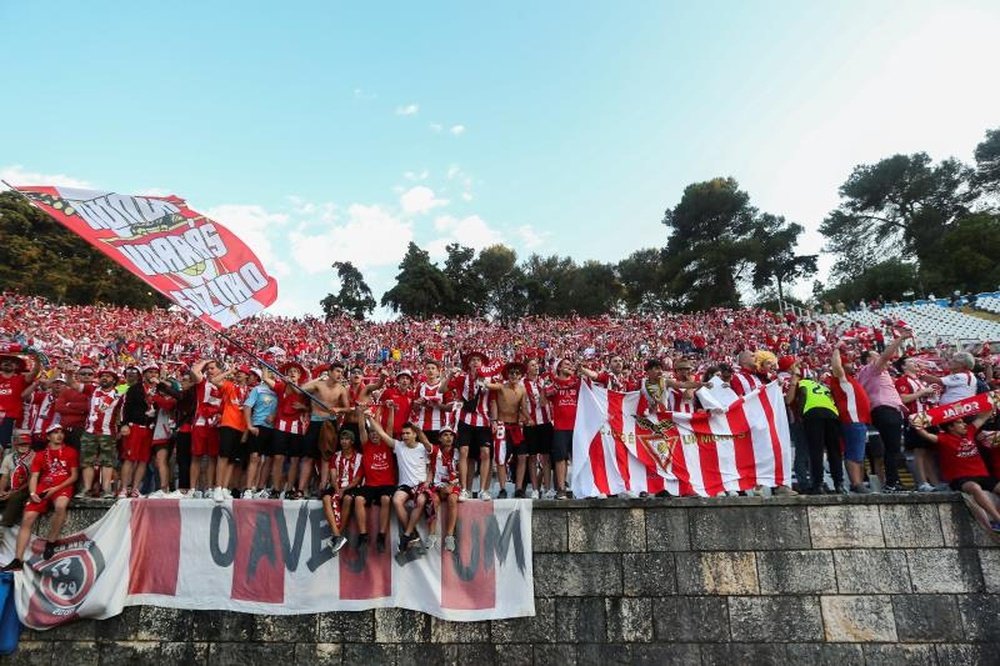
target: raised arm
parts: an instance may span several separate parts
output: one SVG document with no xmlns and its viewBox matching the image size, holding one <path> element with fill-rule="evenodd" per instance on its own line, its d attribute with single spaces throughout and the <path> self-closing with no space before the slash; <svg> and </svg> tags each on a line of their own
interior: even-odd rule
<svg viewBox="0 0 1000 666">
<path fill-rule="evenodd" d="M 846 375 L 843 366 L 839 347 L 835 347 L 831 357 L 831 366 L 832 374 L 839 380 L 844 379 Z"/>
<path fill-rule="evenodd" d="M 377 420 L 366 414 L 365 418 L 367 422 L 381 439 L 385 443 L 391 447 L 394 446 L 394 440 L 382 427 Z"/>
<path fill-rule="evenodd" d="M 192 384 L 199 384 L 203 381 L 204 377 L 203 371 L 205 366 L 209 363 L 211 359 L 201 359 L 194 364 L 191 368 Z"/>
<path fill-rule="evenodd" d="M 879 357 L 876 363 L 879 371 L 884 371 L 907 339 L 912 338 L 912 333 L 897 336 L 885 349 Z"/>
</svg>

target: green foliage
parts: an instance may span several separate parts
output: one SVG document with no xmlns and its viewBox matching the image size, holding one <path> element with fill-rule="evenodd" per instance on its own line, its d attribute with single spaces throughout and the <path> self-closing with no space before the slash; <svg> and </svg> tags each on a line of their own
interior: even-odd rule
<svg viewBox="0 0 1000 666">
<path fill-rule="evenodd" d="M 978 187 L 993 195 L 1000 195 L 1000 128 L 987 131 L 985 140 L 977 145 L 974 154 L 977 165 L 974 181 Z"/>
<path fill-rule="evenodd" d="M 997 260 L 1000 255 L 1000 214 L 979 213 L 960 219 L 935 245 L 936 260 L 925 264 L 920 273 L 925 289 L 939 293 L 949 293 L 956 289 L 965 292 L 993 291 L 1000 286 L 1000 264 Z"/>
<path fill-rule="evenodd" d="M 898 258 L 893 258 L 879 263 L 866 269 L 855 277 L 844 281 L 824 294 L 824 298 L 831 303 L 841 300 L 852 306 L 862 300 L 869 300 L 877 296 L 890 300 L 902 300 L 908 298 L 905 294 L 914 291 L 919 283 L 917 266 L 913 263 L 904 261 Z"/>
<path fill-rule="evenodd" d="M 446 248 L 447 255 L 443 271 L 446 278 L 452 287 L 453 298 L 448 302 L 443 304 L 441 313 L 450 316 L 462 316 L 475 314 L 483 309 L 486 297 L 486 288 L 474 265 L 476 255 L 474 250 L 456 243 L 451 243 Z"/>
<path fill-rule="evenodd" d="M 327 320 L 345 315 L 356 320 L 362 320 L 375 309 L 376 302 L 360 271 L 350 262 L 338 262 L 333 263 L 332 267 L 337 271 L 340 288 L 337 294 L 329 294 L 320 302 Z"/>
<path fill-rule="evenodd" d="M 764 213 L 758 217 L 753 234 L 754 240 L 757 246 L 752 275 L 752 284 L 755 289 L 761 290 L 773 285 L 776 290 L 778 302 L 784 302 L 785 296 L 784 287 L 799 278 L 807 278 L 817 271 L 817 255 L 796 255 L 794 249 L 799 237 L 804 230 L 801 225 L 794 223 L 787 223 L 783 217 Z"/>
<path fill-rule="evenodd" d="M 454 300 L 453 286 L 443 272 L 430 259 L 428 253 L 411 241 L 408 246 L 407 252 L 400 264 L 395 286 L 384 294 L 380 303 L 405 316 L 422 319 L 440 313 L 443 306 Z"/>
<path fill-rule="evenodd" d="M 54 302 L 68 304 L 89 304 L 100 303 L 137 308 L 164 307 L 170 302 L 145 283 L 93 248 L 85 241 L 28 203 L 23 197 L 13 192 L 1 192 L 0 197 L 0 289 L 44 297 Z"/>
<path fill-rule="evenodd" d="M 670 298 L 666 290 L 667 277 L 665 273 L 665 251 L 661 248 L 647 248 L 636 251 L 618 263 L 617 274 L 622 290 L 622 304 L 626 311 L 637 313 L 652 313 L 663 309 L 668 305 Z"/>
</svg>

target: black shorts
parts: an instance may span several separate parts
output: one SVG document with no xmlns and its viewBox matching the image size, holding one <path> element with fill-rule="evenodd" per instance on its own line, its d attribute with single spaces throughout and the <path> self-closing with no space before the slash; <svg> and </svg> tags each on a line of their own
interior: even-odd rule
<svg viewBox="0 0 1000 666">
<path fill-rule="evenodd" d="M 397 488 L 396 486 L 362 486 L 357 489 L 357 495 L 363 498 L 367 507 L 379 503 L 382 497 L 391 498 Z"/>
<path fill-rule="evenodd" d="M 239 460 L 241 452 L 241 442 L 244 432 L 228 426 L 221 426 L 219 429 L 219 457 L 234 460 Z"/>
<path fill-rule="evenodd" d="M 408 485 L 400 485 L 396 487 L 396 492 L 401 491 L 405 493 L 409 499 L 413 499 L 416 493 L 413 487 Z"/>
<path fill-rule="evenodd" d="M 247 454 L 260 454 L 267 455 L 271 449 L 274 432 L 272 428 L 265 426 L 256 426 L 258 434 L 248 433 L 248 436 L 245 448 Z"/>
<path fill-rule="evenodd" d="M 869 425 L 867 437 L 866 448 L 867 455 L 872 458 L 882 458 L 885 454 L 885 448 L 884 443 L 878 431 Z"/>
<path fill-rule="evenodd" d="M 983 477 L 975 476 L 973 477 L 960 477 L 953 480 L 949 484 L 953 491 L 960 491 L 962 486 L 968 482 L 975 482 L 984 490 L 992 492 L 1000 483 L 1000 479 L 990 476 Z"/>
<path fill-rule="evenodd" d="M 490 427 L 486 426 L 471 426 L 461 421 L 458 425 L 457 440 L 456 444 L 460 447 L 488 447 L 492 448 L 493 438 L 493 433 Z"/>
<path fill-rule="evenodd" d="M 572 456 L 573 430 L 553 430 L 551 458 L 553 462 L 558 462 L 570 460 Z"/>
<path fill-rule="evenodd" d="M 290 433 L 275 429 L 271 441 L 271 448 L 266 455 L 275 455 L 288 456 L 292 450 L 302 448 L 299 442 L 303 435 Z"/>
<path fill-rule="evenodd" d="M 314 459 L 320 459 L 319 439 L 324 423 L 323 421 L 310 421 L 305 435 L 301 437 L 297 443 L 298 447 L 290 447 L 288 456 L 301 458 L 306 457 Z"/>
<path fill-rule="evenodd" d="M 550 455 L 552 448 L 553 428 L 551 423 L 537 425 L 524 427 L 524 444 L 529 455 Z"/>
<path fill-rule="evenodd" d="M 920 436 L 915 429 L 907 425 L 904 430 L 903 442 L 905 449 L 909 450 L 920 449 L 929 449 L 934 447 L 934 443 L 927 440 Z"/>
</svg>

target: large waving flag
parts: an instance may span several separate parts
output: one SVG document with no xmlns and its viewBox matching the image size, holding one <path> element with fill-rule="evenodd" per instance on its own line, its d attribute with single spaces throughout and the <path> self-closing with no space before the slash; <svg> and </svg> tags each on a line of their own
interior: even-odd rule
<svg viewBox="0 0 1000 666">
<path fill-rule="evenodd" d="M 15 187 L 36 206 L 171 300 L 218 331 L 264 309 L 277 299 L 277 283 L 246 244 L 222 225 L 187 207 L 185 200 L 175 196 L 129 196 L 111 192 L 52 186 Z"/>
<path fill-rule="evenodd" d="M 780 387 L 776 382 L 754 391 L 724 407 L 693 414 L 650 409 L 646 399 L 640 392 L 621 393 L 585 383 L 581 388 L 574 434 L 572 487 L 575 497 L 667 491 L 674 495 L 715 496 L 727 491 L 748 490 L 758 485 L 773 486 L 790 484 L 792 459 L 788 421 Z"/>
</svg>

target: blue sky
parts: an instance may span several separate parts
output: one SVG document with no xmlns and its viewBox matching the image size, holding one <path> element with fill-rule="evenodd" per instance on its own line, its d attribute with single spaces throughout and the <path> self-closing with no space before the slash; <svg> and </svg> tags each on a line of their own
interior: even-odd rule
<svg viewBox="0 0 1000 666">
<path fill-rule="evenodd" d="M 480 3 L 186 2 L 7 2 L 0 4 L 0 56 L 5 64 L 0 109 L 0 175 L 17 184 L 74 183 L 127 193 L 176 193 L 246 238 L 278 279 L 281 296 L 272 311 L 286 315 L 319 310 L 318 301 L 336 286 L 331 262 L 350 259 L 361 268 L 377 296 L 391 284 L 409 239 L 439 255 L 451 240 L 478 247 L 504 241 L 524 257 L 534 252 L 614 262 L 635 250 L 667 242 L 661 218 L 690 182 L 734 175 L 759 208 L 786 216 L 811 230 L 801 247 L 814 253 L 822 244 L 814 230 L 837 201 L 837 189 L 855 165 L 904 151 L 968 159 L 987 128 L 1000 127 L 1000 87 L 996 86 L 999 2 L 536 2 Z"/>
</svg>

